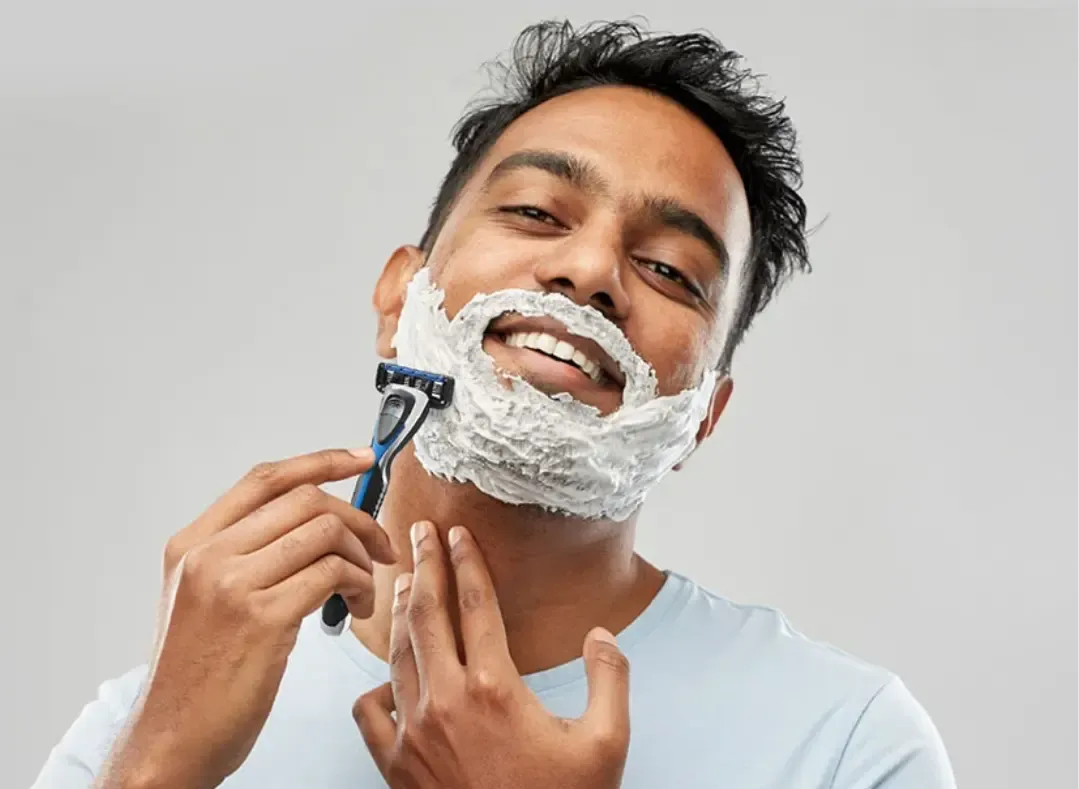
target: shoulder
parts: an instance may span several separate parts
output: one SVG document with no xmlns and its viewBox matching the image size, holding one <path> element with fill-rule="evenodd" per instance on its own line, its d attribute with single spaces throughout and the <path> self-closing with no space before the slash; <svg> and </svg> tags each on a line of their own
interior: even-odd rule
<svg viewBox="0 0 1079 789">
<path fill-rule="evenodd" d="M 846 744 L 837 767 L 832 786 L 836 789 L 869 786 L 885 789 L 955 789 L 954 775 L 941 738 L 927 712 L 898 677 L 893 676 L 873 697 L 865 707 Z"/>
<path fill-rule="evenodd" d="M 736 602 L 712 591 L 686 577 L 672 573 L 672 578 L 684 587 L 682 595 L 684 601 L 668 628 L 668 645 L 675 644 L 692 658 L 696 656 L 716 668 L 735 669 L 739 675 L 765 679 L 780 686 L 815 684 L 825 692 L 860 695 L 866 702 L 894 676 L 888 670 L 822 641 L 811 638 L 795 628 L 783 612 L 773 607 Z"/>
<path fill-rule="evenodd" d="M 753 711 L 763 731 L 789 733 L 792 744 L 812 734 L 830 743 L 834 788 L 870 786 L 891 789 L 950 789 L 954 784 L 944 747 L 929 715 L 900 678 L 886 668 L 861 659 L 841 649 L 809 637 L 795 628 L 784 614 L 773 607 L 736 603 L 681 576 L 674 577 L 686 586 L 684 604 L 668 631 L 667 648 L 702 687 L 714 689 L 729 704 L 736 704 L 740 710 Z"/>
</svg>

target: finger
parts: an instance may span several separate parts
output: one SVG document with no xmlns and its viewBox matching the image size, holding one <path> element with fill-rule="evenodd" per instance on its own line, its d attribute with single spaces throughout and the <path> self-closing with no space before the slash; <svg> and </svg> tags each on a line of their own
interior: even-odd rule
<svg viewBox="0 0 1079 789">
<path fill-rule="evenodd" d="M 397 577 L 395 581 L 391 628 L 389 657 L 393 694 L 395 698 L 399 721 L 414 710 L 419 697 L 419 683 L 413 650 L 409 634 L 407 616 L 411 586 L 413 578 L 411 574 L 403 573 Z"/>
<path fill-rule="evenodd" d="M 595 628 L 585 637 L 584 656 L 588 685 L 588 704 L 582 720 L 596 735 L 618 742 L 625 742 L 628 748 L 629 732 L 629 661 L 617 646 L 614 636 L 604 628 Z"/>
<path fill-rule="evenodd" d="M 264 606 L 270 621 L 286 624 L 291 624 L 299 621 L 319 608 L 336 591 L 347 599 L 374 599 L 373 579 L 368 571 L 335 554 L 329 554 L 322 557 L 274 586 L 253 593 L 257 603 Z"/>
<path fill-rule="evenodd" d="M 333 449 L 316 452 L 280 461 L 258 464 L 230 489 L 220 497 L 189 527 L 197 541 L 201 541 L 226 528 L 268 502 L 303 484 L 319 485 L 327 482 L 343 480 L 367 471 L 374 465 L 374 453 L 369 447 L 355 450 Z"/>
<path fill-rule="evenodd" d="M 346 525 L 361 541 L 372 558 L 384 564 L 394 564 L 398 558 L 388 535 L 371 516 L 312 484 L 304 483 L 260 507 L 214 539 L 225 553 L 242 554 L 254 552 L 280 539 L 300 525 L 324 513 L 333 515 Z"/>
<path fill-rule="evenodd" d="M 505 628 L 491 577 L 478 546 L 465 528 L 457 525 L 449 531 L 450 556 L 456 583 L 465 661 L 470 671 L 479 669 L 500 674 L 514 667 L 509 652 Z"/>
<path fill-rule="evenodd" d="M 408 631 L 415 659 L 421 694 L 426 695 L 429 687 L 445 680 L 448 672 L 460 666 L 452 625 L 447 607 L 448 575 L 444 550 L 436 529 L 430 522 L 420 522 L 413 525 L 410 535 L 413 546 L 414 569 L 408 608 Z"/>
<path fill-rule="evenodd" d="M 353 716 L 376 765 L 383 777 L 387 777 L 388 770 L 396 744 L 397 727 L 393 717 L 395 707 L 393 690 L 390 684 L 386 683 L 361 696 L 353 706 Z"/>
<path fill-rule="evenodd" d="M 370 573 L 372 569 L 372 563 L 364 544 L 339 516 L 333 513 L 324 513 L 289 531 L 259 550 L 238 558 L 240 565 L 250 578 L 252 587 L 258 589 L 268 588 L 286 579 L 326 555 L 335 554 Z"/>
</svg>

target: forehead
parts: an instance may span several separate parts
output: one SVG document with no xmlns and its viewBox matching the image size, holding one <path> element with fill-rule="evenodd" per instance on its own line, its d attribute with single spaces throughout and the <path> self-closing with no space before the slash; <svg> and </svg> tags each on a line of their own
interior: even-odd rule
<svg viewBox="0 0 1079 789">
<path fill-rule="evenodd" d="M 616 196 L 649 195 L 675 198 L 700 214 L 725 241 L 734 260 L 742 259 L 749 240 L 749 218 L 743 185 L 734 163 L 716 135 L 702 121 L 674 101 L 643 89 L 621 86 L 608 86 L 578 90 L 549 100 L 522 115 L 508 126 L 486 155 L 472 182 L 481 182 L 502 159 L 516 151 L 533 149 L 571 152 L 594 164 Z"/>
</svg>

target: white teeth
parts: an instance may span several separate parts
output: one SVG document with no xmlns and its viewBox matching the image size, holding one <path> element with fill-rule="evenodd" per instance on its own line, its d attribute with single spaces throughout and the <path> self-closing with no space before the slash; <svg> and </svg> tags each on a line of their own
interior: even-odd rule
<svg viewBox="0 0 1079 789">
<path fill-rule="evenodd" d="M 572 361 L 594 380 L 598 382 L 600 379 L 600 367 L 578 350 L 574 350 L 572 357 Z"/>
<path fill-rule="evenodd" d="M 564 360 L 572 360 L 575 352 L 574 347 L 566 341 L 558 341 L 554 348 L 551 351 L 555 357 Z"/>
<path fill-rule="evenodd" d="M 602 372 L 599 364 L 574 347 L 570 343 L 541 332 L 517 333 L 508 335 L 503 342 L 512 347 L 534 349 L 563 360 L 573 362 L 586 374 L 596 382 L 600 382 L 602 378 Z"/>
<path fill-rule="evenodd" d="M 553 336 L 545 334 L 537 334 L 537 348 L 545 353 L 553 355 L 559 341 Z"/>
</svg>

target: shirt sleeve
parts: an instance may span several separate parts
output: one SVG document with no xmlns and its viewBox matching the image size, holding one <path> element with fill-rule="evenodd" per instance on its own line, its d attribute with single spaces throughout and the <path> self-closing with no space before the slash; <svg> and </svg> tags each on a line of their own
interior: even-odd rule
<svg viewBox="0 0 1079 789">
<path fill-rule="evenodd" d="M 942 741 L 927 713 L 898 678 L 892 677 L 877 693 L 869 703 L 855 727 L 840 758 L 832 785 L 832 789 L 956 789 L 954 775 Z"/>
<path fill-rule="evenodd" d="M 52 750 L 31 789 L 89 789 L 93 783 L 136 702 L 146 675 L 146 667 L 142 666 L 99 686 L 97 698 L 85 706 L 75 721 Z"/>
</svg>

